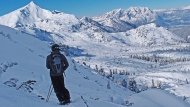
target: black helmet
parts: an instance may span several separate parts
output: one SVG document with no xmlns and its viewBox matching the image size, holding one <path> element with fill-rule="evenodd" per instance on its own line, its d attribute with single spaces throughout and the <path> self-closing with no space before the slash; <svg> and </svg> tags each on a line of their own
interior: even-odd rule
<svg viewBox="0 0 190 107">
<path fill-rule="evenodd" d="M 51 48 L 53 52 L 54 51 L 60 50 L 59 47 L 59 45 L 58 44 L 54 44 L 54 46 L 53 44 Z"/>
</svg>

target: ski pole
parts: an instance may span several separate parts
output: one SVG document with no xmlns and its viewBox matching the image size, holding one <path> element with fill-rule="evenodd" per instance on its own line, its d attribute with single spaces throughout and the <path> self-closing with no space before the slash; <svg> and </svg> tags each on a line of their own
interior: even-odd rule
<svg viewBox="0 0 190 107">
<path fill-rule="evenodd" d="M 66 77 L 66 76 L 65 72 L 63 72 L 65 77 Z"/>
<path fill-rule="evenodd" d="M 47 103 L 49 99 L 53 89 L 53 87 L 50 87 L 52 86 L 52 82 L 49 89 L 49 90 L 46 101 Z"/>
<path fill-rule="evenodd" d="M 51 83 L 49 90 L 46 101 L 47 103 L 49 99 L 52 91 L 53 89 L 53 87 L 51 87 L 52 85 Z"/>
</svg>

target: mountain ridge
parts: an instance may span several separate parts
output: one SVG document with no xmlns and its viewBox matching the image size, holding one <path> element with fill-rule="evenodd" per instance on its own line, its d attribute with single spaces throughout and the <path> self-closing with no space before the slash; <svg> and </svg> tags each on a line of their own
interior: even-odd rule
<svg viewBox="0 0 190 107">
<path fill-rule="evenodd" d="M 111 18 L 115 18 L 132 24 L 138 26 L 150 23 L 154 23 L 153 22 L 159 25 L 164 25 L 164 22 L 162 22 L 162 19 L 154 12 L 147 7 L 131 7 L 125 10 L 123 9 L 116 9 L 112 11 L 106 13 L 102 15 L 95 17 L 93 17 L 94 20 L 99 21 L 103 23 L 105 23 L 105 25 L 109 25 L 110 24 L 106 24 L 106 20 L 110 19 Z"/>
<path fill-rule="evenodd" d="M 0 17 L 0 24 L 11 27 L 18 30 L 26 33 L 31 34 L 38 38 L 42 40 L 55 41 L 61 41 L 58 39 L 63 39 L 64 37 L 66 41 L 66 38 L 71 39 L 72 38 L 67 36 L 67 33 L 80 33 L 80 32 L 85 35 L 91 35 L 96 32 L 99 36 L 102 33 L 108 33 L 105 35 L 109 35 L 109 33 L 113 33 L 126 32 L 137 28 L 142 25 L 142 26 L 148 24 L 152 23 L 156 23 L 157 26 L 158 24 L 157 23 L 164 23 L 162 19 L 154 12 L 152 11 L 147 7 L 130 7 L 129 9 L 125 10 L 121 9 L 117 9 L 110 12 L 108 12 L 104 15 L 97 17 L 92 18 L 84 17 L 80 19 L 76 18 L 76 16 L 68 14 L 66 14 L 56 10 L 51 12 L 47 10 L 43 9 L 38 6 L 33 2 L 30 2 L 29 4 L 25 6 L 10 13 Z M 138 31 L 142 33 L 139 35 L 143 35 L 143 32 L 139 30 L 135 30 Z M 131 35 L 132 38 L 135 35 L 128 34 L 126 35 Z M 134 25 L 130 23 L 135 22 Z M 72 37 L 73 40 L 76 37 Z M 131 44 L 134 41 L 130 41 Z M 143 42 L 139 39 L 140 41 L 138 42 Z M 143 40 L 146 41 L 150 41 L 148 40 Z M 140 25 L 138 24 L 136 23 L 140 23 Z M 125 41 L 129 41 L 128 39 Z M 118 37 L 115 38 L 119 38 L 119 35 Z M 160 37 L 159 34 L 158 37 Z M 91 32 L 89 33 L 86 32 Z M 159 42 L 154 42 L 157 43 Z M 171 44 L 173 43 L 168 43 Z"/>
</svg>

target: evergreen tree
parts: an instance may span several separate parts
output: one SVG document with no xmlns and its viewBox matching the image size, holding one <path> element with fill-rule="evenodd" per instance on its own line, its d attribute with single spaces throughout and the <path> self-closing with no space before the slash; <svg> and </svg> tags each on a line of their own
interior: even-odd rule
<svg viewBox="0 0 190 107">
<path fill-rule="evenodd" d="M 95 65 L 95 69 L 98 73 L 98 67 L 99 66 Z"/>
<path fill-rule="evenodd" d="M 112 77 L 112 73 L 113 74 L 110 68 L 110 77 Z"/>
<path fill-rule="evenodd" d="M 121 83 L 121 84 L 123 87 L 127 87 L 127 83 L 124 78 Z"/>
<path fill-rule="evenodd" d="M 111 89 L 109 81 L 108 80 L 107 89 Z"/>
<path fill-rule="evenodd" d="M 151 88 L 155 88 L 154 79 L 152 79 L 152 84 Z"/>
<path fill-rule="evenodd" d="M 161 89 L 162 88 L 162 84 L 161 81 L 158 81 L 157 84 L 157 88 Z"/>
<path fill-rule="evenodd" d="M 186 84 L 189 84 L 188 80 L 186 78 Z"/>
<path fill-rule="evenodd" d="M 136 91 L 137 88 L 136 81 L 132 78 L 129 79 L 129 84 L 128 88 L 132 91 Z"/>
</svg>

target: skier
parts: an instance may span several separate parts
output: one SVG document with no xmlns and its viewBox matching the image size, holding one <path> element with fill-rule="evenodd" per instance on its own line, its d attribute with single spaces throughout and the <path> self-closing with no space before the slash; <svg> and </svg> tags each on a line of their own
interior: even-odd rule
<svg viewBox="0 0 190 107">
<path fill-rule="evenodd" d="M 58 99 L 60 103 L 61 104 L 65 104 L 70 103 L 70 94 L 69 92 L 65 87 L 63 74 L 66 69 L 67 69 L 69 65 L 67 60 L 65 56 L 64 55 L 60 53 L 59 45 L 55 44 L 51 46 L 52 51 L 51 54 L 47 56 L 46 61 L 46 66 L 49 70 L 50 68 L 50 75 L 54 90 L 54 92 L 55 92 Z"/>
</svg>

